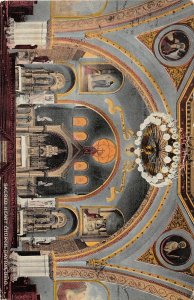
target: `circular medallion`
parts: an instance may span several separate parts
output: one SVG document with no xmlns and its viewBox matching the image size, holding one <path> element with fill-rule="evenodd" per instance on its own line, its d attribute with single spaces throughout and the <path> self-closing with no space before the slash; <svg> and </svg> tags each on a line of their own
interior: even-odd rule
<svg viewBox="0 0 194 300">
<path fill-rule="evenodd" d="M 156 249 L 156 254 L 161 263 L 168 268 L 175 270 L 180 270 L 180 271 L 184 270 L 192 265 L 193 261 L 192 252 L 193 242 L 192 238 L 190 234 L 184 230 L 178 229 L 180 230 L 172 230 L 168 231 L 161 235 L 157 242 L 155 247 Z"/>
<path fill-rule="evenodd" d="M 189 49 L 189 39 L 183 31 L 179 30 L 174 30 L 165 34 L 161 40 L 160 39 L 159 47 L 159 51 L 161 55 L 165 60 L 170 61 L 176 61 L 182 59 L 187 53 Z"/>
<path fill-rule="evenodd" d="M 160 251 L 163 258 L 166 262 L 172 265 L 179 266 L 184 264 L 189 260 L 191 253 L 191 248 L 189 243 L 186 239 L 179 235 L 173 235 L 166 237 L 162 242 L 160 246 Z"/>
<path fill-rule="evenodd" d="M 93 158 L 98 162 L 103 164 L 111 162 L 115 159 L 116 155 L 116 146 L 111 140 L 107 139 L 99 139 L 101 140 L 97 140 L 93 145 L 96 151 L 93 155 Z"/>
<path fill-rule="evenodd" d="M 157 58 L 162 64 L 174 67 L 182 65 L 186 63 L 192 58 L 193 52 L 192 50 L 194 45 L 193 40 L 193 30 L 188 27 L 184 25 L 180 25 L 176 25 L 170 26 L 162 30 L 156 37 L 154 44 L 154 51 L 155 55 Z"/>
</svg>

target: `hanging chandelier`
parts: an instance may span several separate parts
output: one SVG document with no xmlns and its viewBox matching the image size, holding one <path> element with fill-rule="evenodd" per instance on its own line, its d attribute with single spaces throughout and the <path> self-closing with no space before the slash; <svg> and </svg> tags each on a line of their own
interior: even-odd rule
<svg viewBox="0 0 194 300">
<path fill-rule="evenodd" d="M 138 147 L 134 151 L 137 156 L 136 161 L 138 167 L 138 171 L 141 172 L 142 177 L 151 185 L 159 187 L 169 185 L 172 181 L 177 175 L 178 165 L 180 154 L 180 145 L 178 139 L 178 135 L 175 121 L 171 116 L 166 114 L 157 112 L 158 113 L 153 113 L 145 119 L 143 123 L 140 126 L 140 130 L 136 134 L 137 137 L 134 144 Z"/>
</svg>

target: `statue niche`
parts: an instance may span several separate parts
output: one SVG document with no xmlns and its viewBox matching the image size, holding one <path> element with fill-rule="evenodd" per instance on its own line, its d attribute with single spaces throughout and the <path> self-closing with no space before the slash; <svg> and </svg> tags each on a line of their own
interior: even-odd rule
<svg viewBox="0 0 194 300">
<path fill-rule="evenodd" d="M 26 68 L 18 66 L 16 74 L 18 76 L 16 76 L 18 84 L 18 92 L 27 93 L 32 93 L 53 92 L 60 90 L 64 87 L 66 82 L 65 77 L 62 73 L 48 70 L 42 68 L 38 69 Z"/>
<path fill-rule="evenodd" d="M 28 208 L 26 209 L 22 209 L 18 211 L 18 235 L 22 236 L 47 237 L 62 236 L 67 235 L 73 232 L 77 228 L 78 224 L 77 218 L 74 212 L 68 209 L 64 208 L 59 209 L 53 208 L 52 209 L 46 208 Z"/>
</svg>

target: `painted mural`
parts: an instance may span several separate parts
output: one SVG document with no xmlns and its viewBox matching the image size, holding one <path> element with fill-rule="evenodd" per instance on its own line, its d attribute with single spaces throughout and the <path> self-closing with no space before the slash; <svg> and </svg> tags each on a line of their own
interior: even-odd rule
<svg viewBox="0 0 194 300">
<path fill-rule="evenodd" d="M 182 237 L 181 236 L 177 236 L 173 235 L 175 236 L 170 236 L 163 240 L 161 244 L 161 252 L 163 257 L 165 261 L 173 265 L 179 266 L 180 265 L 184 264 L 189 260 L 191 253 L 191 247 L 189 244 L 189 242 Z"/>
<path fill-rule="evenodd" d="M 103 285 L 98 283 L 99 282 L 92 282 L 86 281 L 88 282 L 80 281 L 65 281 L 63 282 L 58 282 L 56 286 L 56 300 L 109 300 L 108 290 Z"/>
<path fill-rule="evenodd" d="M 167 60 L 178 60 L 182 58 L 187 54 L 189 47 L 189 40 L 185 33 L 182 31 L 177 31 L 179 30 L 175 31 L 172 31 L 168 33 L 161 39 L 159 47 L 160 47 L 160 52 L 163 57 Z"/>
<path fill-rule="evenodd" d="M 123 80 L 123 76 L 119 70 L 118 70 L 114 67 L 108 64 L 94 64 L 86 65 L 88 64 L 80 65 L 80 92 L 87 93 L 111 93 L 115 92 L 121 87 Z"/>
<path fill-rule="evenodd" d="M 17 1 L 0 1 L 0 221 L 0 300 L 19 300 L 23 299 L 44 300 L 188 300 L 193 298 L 194 251 L 193 247 L 194 143 L 193 69 L 194 29 L 192 1 L 166 0 L 123 0 L 115 1 L 109 0 Z"/>
<path fill-rule="evenodd" d="M 82 1 L 78 0 L 67 0 L 63 1 L 53 1 L 52 6 L 52 12 L 54 16 L 66 18 L 81 18 L 93 16 L 97 16 L 103 13 L 107 5 L 108 0 L 93 1 L 95 0 L 89 1 L 85 1 L 87 2 L 83 5 L 82 6 Z"/>
</svg>

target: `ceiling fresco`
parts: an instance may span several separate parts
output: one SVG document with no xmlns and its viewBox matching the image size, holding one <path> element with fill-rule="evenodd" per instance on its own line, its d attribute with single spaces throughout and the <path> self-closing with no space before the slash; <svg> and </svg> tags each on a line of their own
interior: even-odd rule
<svg viewBox="0 0 194 300">
<path fill-rule="evenodd" d="M 193 175 L 194 126 L 193 103 L 193 47 L 194 39 L 193 2 L 188 0 L 138 1 L 125 0 L 54 1 L 4 1 L 0 2 L 1 14 L 1 63 L 0 132 L 1 250 L 1 280 L 0 299 L 69 300 L 113 300 L 173 299 L 178 300 L 193 299 L 194 246 L 193 241 Z"/>
</svg>

